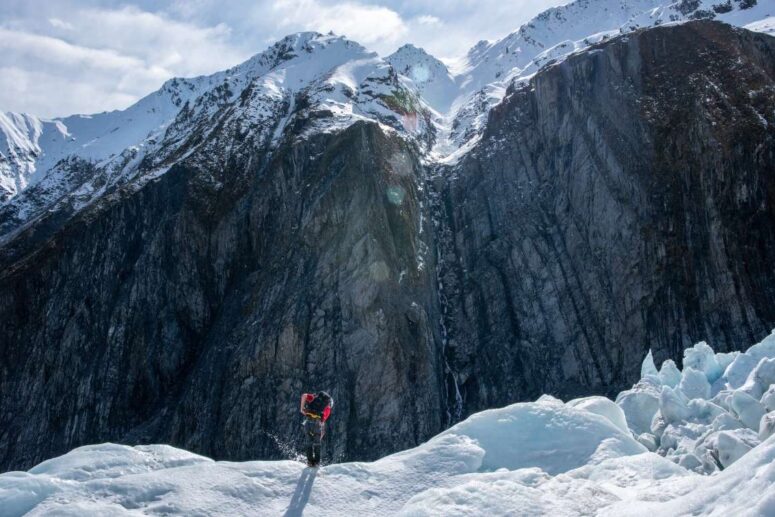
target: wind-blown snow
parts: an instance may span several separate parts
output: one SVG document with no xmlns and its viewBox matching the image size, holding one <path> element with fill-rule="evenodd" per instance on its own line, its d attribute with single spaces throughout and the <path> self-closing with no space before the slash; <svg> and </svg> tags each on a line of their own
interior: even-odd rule
<svg viewBox="0 0 775 517">
<path fill-rule="evenodd" d="M 564 402 L 546 395 L 531 403 L 523 403 L 477 413 L 418 447 L 369 463 L 343 463 L 310 469 L 295 461 L 219 462 L 162 444 L 131 447 L 113 444 L 86 446 L 42 463 L 27 472 L 12 472 L 0 475 L 0 513 L 5 516 L 28 515 L 400 515 L 423 516 L 452 515 L 586 515 L 624 516 L 687 515 L 775 515 L 775 337 L 775 333 L 743 353 L 717 354 L 703 342 L 685 351 L 683 372 L 668 360 L 657 370 L 650 352 L 644 360 L 642 379 L 613 402 L 600 396 Z"/>
</svg>

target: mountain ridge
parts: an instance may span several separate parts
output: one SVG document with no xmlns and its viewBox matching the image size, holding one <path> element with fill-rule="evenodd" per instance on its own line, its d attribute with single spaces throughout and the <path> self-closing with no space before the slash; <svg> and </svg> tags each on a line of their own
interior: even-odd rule
<svg viewBox="0 0 775 517">
<path fill-rule="evenodd" d="M 683 0 L 671 4 L 660 0 L 619 0 L 601 1 L 577 0 L 566 5 L 549 9 L 507 36 L 493 43 L 480 42 L 469 51 L 466 64 L 453 75 L 445 65 L 426 52 L 408 43 L 386 58 L 380 58 L 356 43 L 344 38 L 312 32 L 302 32 L 286 36 L 266 50 L 227 70 L 189 79 L 174 78 L 127 109 L 91 115 L 75 115 L 47 120 L 32 115 L 7 113 L 0 118 L 0 186 L 3 205 L 12 205 L 12 199 L 53 173 L 39 198 L 2 214 L 4 219 L 14 218 L 13 226 L 25 225 L 27 212 L 39 213 L 74 188 L 55 167 L 60 160 L 73 156 L 84 159 L 102 168 L 122 160 L 122 155 L 143 149 L 160 138 L 186 104 L 229 83 L 227 88 L 242 91 L 251 79 L 269 72 L 296 52 L 316 52 L 325 47 L 310 42 L 339 41 L 344 54 L 331 69 L 344 65 L 348 61 L 370 57 L 394 67 L 408 85 L 406 89 L 393 84 L 409 104 L 401 106 L 402 100 L 386 106 L 402 123 L 390 125 L 434 149 L 427 157 L 436 161 L 460 155 L 461 148 L 468 149 L 482 129 L 487 112 L 501 100 L 509 83 L 526 80 L 540 67 L 606 38 L 639 28 L 677 22 L 699 17 L 724 19 L 739 26 L 759 22 L 761 30 L 771 30 L 770 25 L 760 22 L 775 15 L 755 0 L 734 0 L 727 9 L 714 8 L 708 0 Z M 293 99 L 293 94 L 279 102 L 275 85 L 267 84 L 261 110 L 278 113 Z M 352 110 L 346 97 L 369 85 L 353 84 L 350 78 L 344 92 L 345 98 L 331 99 L 339 109 Z M 363 115 L 378 121 L 389 113 L 379 109 L 366 107 Z M 8 228 L 0 230 L 0 240 L 7 240 Z M 294 85 L 286 84 L 285 96 L 294 91 Z M 420 105 L 435 111 L 435 116 Z M 335 116 L 347 116 L 340 111 Z"/>
</svg>

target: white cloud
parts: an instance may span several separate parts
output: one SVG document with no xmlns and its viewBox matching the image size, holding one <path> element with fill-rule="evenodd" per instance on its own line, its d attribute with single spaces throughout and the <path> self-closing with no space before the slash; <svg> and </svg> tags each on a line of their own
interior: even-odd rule
<svg viewBox="0 0 775 517">
<path fill-rule="evenodd" d="M 350 2 L 324 4 L 316 0 L 277 0 L 273 6 L 279 27 L 294 31 L 296 27 L 323 32 L 332 31 L 337 34 L 344 35 L 364 45 L 379 49 L 395 44 L 407 36 L 408 28 L 398 13 L 386 7 L 366 5 Z"/>
<path fill-rule="evenodd" d="M 124 108 L 160 86 L 165 80 L 175 76 L 189 76 L 210 73 L 238 63 L 252 54 L 229 42 L 230 30 L 223 24 L 203 27 L 170 19 L 164 15 L 146 12 L 134 7 L 123 7 L 118 9 L 78 9 L 49 19 L 49 34 L 40 34 L 43 30 L 39 23 L 30 28 L 17 21 L 11 25 L 14 29 L 0 27 L 0 66 L 6 73 L 0 80 L 0 109 L 30 112 L 45 116 L 50 116 Z"/>
<path fill-rule="evenodd" d="M 420 25 L 431 26 L 435 26 L 442 25 L 442 21 L 435 16 L 429 15 L 422 15 L 415 18 L 414 21 Z"/>
<path fill-rule="evenodd" d="M 112 50 L 96 49 L 74 45 L 57 38 L 32 34 L 20 31 L 0 29 L 0 51 L 12 53 L 19 58 L 26 60 L 38 60 L 45 61 L 52 65 L 60 65 L 69 69 L 73 67 L 90 66 L 115 70 L 138 66 L 142 66 L 142 61 L 136 58 L 121 55 Z"/>
<path fill-rule="evenodd" d="M 48 20 L 51 25 L 52 26 L 56 28 L 68 30 L 72 30 L 74 27 L 70 24 L 58 18 L 53 17 Z"/>
<path fill-rule="evenodd" d="M 139 57 L 149 64 L 174 70 L 176 74 L 191 75 L 209 73 L 233 64 L 250 56 L 247 52 L 240 51 L 229 41 L 230 29 L 223 22 L 206 28 L 170 19 L 165 16 L 140 10 L 134 7 L 124 7 L 116 10 L 90 9 L 81 11 L 75 25 L 81 32 L 78 39 L 82 44 L 92 47 L 108 47 L 123 53 Z"/>
<path fill-rule="evenodd" d="M 13 105 L 9 100 L 19 99 L 24 101 L 22 106 L 30 106 L 36 109 L 16 109 L 46 116 L 57 114 L 90 113 L 106 110 L 112 107 L 125 107 L 137 100 L 137 96 L 121 92 L 106 83 L 97 81 L 93 82 L 75 81 L 66 76 L 9 66 L 11 67 L 0 67 L 0 91 L 2 95 L 0 102 Z"/>
</svg>

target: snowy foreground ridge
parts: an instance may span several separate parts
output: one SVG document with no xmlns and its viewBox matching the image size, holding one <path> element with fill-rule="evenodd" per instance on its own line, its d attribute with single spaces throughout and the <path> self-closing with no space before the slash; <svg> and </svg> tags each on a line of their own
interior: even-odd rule
<svg viewBox="0 0 775 517">
<path fill-rule="evenodd" d="M 657 371 L 649 353 L 643 365 L 642 378 L 633 388 L 620 394 L 616 403 L 599 396 L 563 402 L 551 397 L 478 413 L 418 447 L 369 463 L 345 463 L 310 469 L 295 461 L 219 462 L 164 445 L 130 447 L 112 444 L 85 446 L 42 463 L 29 471 L 0 474 L 0 513 L 4 515 L 354 515 L 649 515 L 775 515 L 775 352 L 775 332 L 744 353 L 716 354 L 703 342 L 685 351 L 683 373 L 669 360 Z"/>
</svg>

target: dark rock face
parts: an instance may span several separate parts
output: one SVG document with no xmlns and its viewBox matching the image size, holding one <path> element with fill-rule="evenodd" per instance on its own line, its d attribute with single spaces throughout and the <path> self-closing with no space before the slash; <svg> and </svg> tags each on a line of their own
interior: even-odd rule
<svg viewBox="0 0 775 517">
<path fill-rule="evenodd" d="M 775 321 L 775 40 L 711 22 L 697 23 L 645 31 L 612 41 L 542 71 L 529 85 L 513 89 L 491 115 L 481 143 L 456 166 L 423 168 L 418 149 L 374 124 L 358 123 L 343 131 L 286 143 L 271 155 L 262 150 L 220 160 L 194 153 L 140 190 L 113 191 L 102 202 L 64 223 L 51 216 L 44 232 L 31 227 L 0 250 L 0 469 L 22 468 L 81 444 L 106 441 L 166 442 L 219 458 L 281 457 L 286 437 L 298 435 L 297 399 L 303 390 L 326 388 L 336 399 L 327 452 L 336 459 L 370 459 L 418 443 L 468 413 L 550 392 L 559 395 L 617 391 L 636 379 L 643 354 L 651 346 L 657 360 L 679 357 L 684 346 L 705 338 L 720 350 L 744 347 L 764 336 Z M 227 142 L 230 134 L 214 132 L 209 137 Z"/>
<path fill-rule="evenodd" d="M 269 162 L 252 169 L 239 162 L 222 171 L 199 171 L 182 164 L 139 191 L 91 212 L 71 223 L 36 253 L 6 268 L 0 281 L 0 312 L 4 315 L 1 380 L 3 468 L 26 466 L 82 443 L 107 440 L 171 442 L 218 457 L 242 458 L 278 455 L 274 436 L 284 439 L 299 434 L 297 409 L 299 393 L 326 386 L 337 400 L 330 428 L 334 456 L 375 458 L 389 448 L 407 447 L 439 430 L 442 422 L 441 361 L 428 313 L 435 313 L 430 263 L 421 264 L 429 249 L 419 238 L 421 223 L 429 235 L 428 219 L 420 219 L 418 153 L 396 136 L 388 137 L 374 124 L 357 124 L 344 131 L 280 149 Z"/>
<path fill-rule="evenodd" d="M 775 225 L 775 40 L 711 22 L 645 31 L 605 44 L 543 71 L 529 85 L 513 90 L 491 114 L 483 143 L 454 170 L 442 172 L 455 179 L 439 187 L 445 216 L 441 241 L 446 259 L 443 284 L 449 291 L 450 361 L 469 410 L 534 397 L 543 392 L 572 396 L 592 391 L 614 394 L 638 378 L 640 361 L 651 346 L 658 364 L 666 358 L 680 359 L 684 346 L 706 339 L 721 351 L 748 346 L 765 336 L 775 324 Z"/>
</svg>

